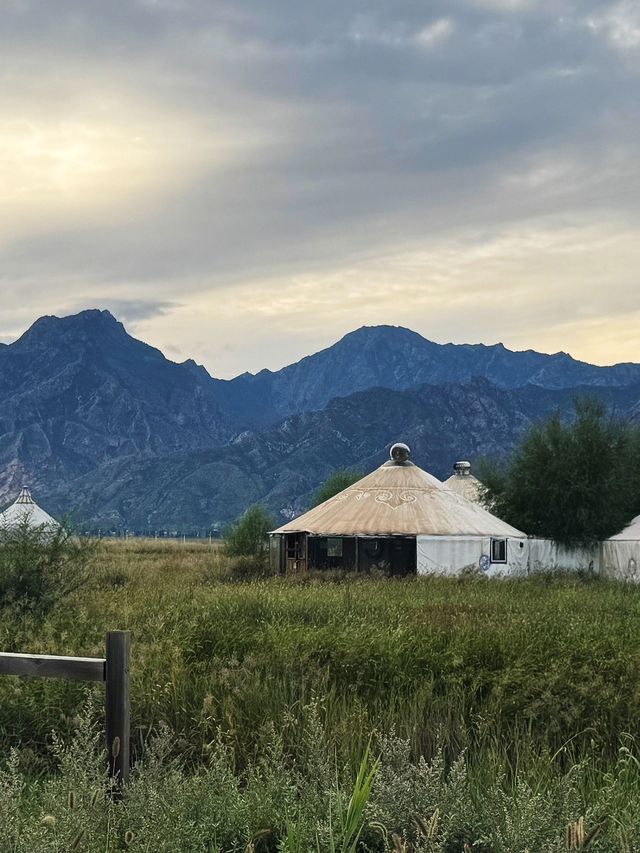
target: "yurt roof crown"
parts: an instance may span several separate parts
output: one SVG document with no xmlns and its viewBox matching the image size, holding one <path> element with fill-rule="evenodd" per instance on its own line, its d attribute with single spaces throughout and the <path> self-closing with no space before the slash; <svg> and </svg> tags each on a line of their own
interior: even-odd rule
<svg viewBox="0 0 640 853">
<path fill-rule="evenodd" d="M 469 476 L 471 473 L 471 463 L 468 461 L 457 461 L 453 466 L 453 471 L 456 476 Z"/>
</svg>

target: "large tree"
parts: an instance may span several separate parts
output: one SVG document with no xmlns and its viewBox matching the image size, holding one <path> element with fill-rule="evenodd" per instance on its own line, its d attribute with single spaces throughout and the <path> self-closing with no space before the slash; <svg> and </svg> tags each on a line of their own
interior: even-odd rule
<svg viewBox="0 0 640 853">
<path fill-rule="evenodd" d="M 588 545 L 602 540 L 620 531 L 640 510 L 640 428 L 608 415 L 600 403 L 590 400 L 580 400 L 575 403 L 575 418 L 566 423 L 557 415 L 531 429 L 509 461 L 503 466 L 486 461 L 480 466 L 479 475 L 484 484 L 484 502 L 494 513 L 528 534 L 552 539 L 564 545 Z"/>
</svg>

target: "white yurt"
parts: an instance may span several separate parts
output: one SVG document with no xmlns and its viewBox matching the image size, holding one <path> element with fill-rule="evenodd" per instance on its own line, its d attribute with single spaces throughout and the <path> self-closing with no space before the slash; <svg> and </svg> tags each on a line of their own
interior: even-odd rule
<svg viewBox="0 0 640 853">
<path fill-rule="evenodd" d="M 44 510 L 35 503 L 28 488 L 24 486 L 16 500 L 0 514 L 0 527 L 9 528 L 14 528 L 27 521 L 31 527 L 52 530 L 56 529 L 60 526 L 58 522 Z"/>
<path fill-rule="evenodd" d="M 454 472 L 448 479 L 444 481 L 444 485 L 469 500 L 476 503 L 481 503 L 480 498 L 481 483 L 471 472 L 471 462 L 464 460 L 455 463 L 453 467 Z"/>
<path fill-rule="evenodd" d="M 270 552 L 273 567 L 285 571 L 297 571 L 309 568 L 329 568 L 368 571 L 380 569 L 392 574 L 412 572 L 454 574 L 467 570 L 477 570 L 487 574 L 526 573 L 528 557 L 527 535 L 507 524 L 480 506 L 448 488 L 440 481 L 410 461 L 410 451 L 406 444 L 398 443 L 392 446 L 389 461 L 342 492 L 274 531 L 271 535 Z"/>
<path fill-rule="evenodd" d="M 602 543 L 602 562 L 603 572 L 609 576 L 627 580 L 640 580 L 640 516 L 636 516 L 624 530 Z"/>
</svg>

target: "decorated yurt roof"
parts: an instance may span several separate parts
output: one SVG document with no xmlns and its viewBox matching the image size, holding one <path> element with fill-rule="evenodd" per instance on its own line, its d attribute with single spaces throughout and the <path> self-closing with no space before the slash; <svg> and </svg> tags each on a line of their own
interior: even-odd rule
<svg viewBox="0 0 640 853">
<path fill-rule="evenodd" d="M 36 504 L 31 495 L 29 490 L 26 486 L 21 489 L 20 494 L 13 504 L 12 504 L 0 514 L 0 525 L 7 527 L 13 527 L 23 523 L 27 518 L 31 527 L 40 527 L 46 525 L 50 527 L 58 527 L 58 522 L 53 518 L 44 510 Z"/>
<path fill-rule="evenodd" d="M 635 517 L 625 529 L 619 533 L 611 537 L 609 541 L 640 541 L 640 515 Z"/>
<path fill-rule="evenodd" d="M 391 450 L 392 459 L 337 495 L 279 528 L 275 533 L 305 532 L 314 535 L 345 536 L 433 535 L 452 536 L 484 535 L 503 538 L 526 536 L 522 532 L 500 520 L 483 508 L 451 490 L 434 477 L 409 461 L 409 449 L 404 445 L 394 445 Z"/>
<path fill-rule="evenodd" d="M 453 467 L 454 473 L 448 479 L 443 482 L 445 486 L 473 502 L 479 502 L 480 498 L 480 491 L 481 483 L 471 472 L 471 464 L 467 461 L 460 461 L 455 463 Z"/>
</svg>

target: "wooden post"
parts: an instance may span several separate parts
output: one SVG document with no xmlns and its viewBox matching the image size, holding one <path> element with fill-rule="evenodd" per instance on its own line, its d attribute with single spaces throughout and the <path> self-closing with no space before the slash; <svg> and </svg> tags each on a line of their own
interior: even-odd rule
<svg viewBox="0 0 640 853">
<path fill-rule="evenodd" d="M 106 707 L 106 743 L 109 761 L 109 771 L 116 784 L 116 790 L 128 781 L 129 771 L 130 735 L 130 631 L 110 631 L 106 637 L 105 699 Z"/>
</svg>

